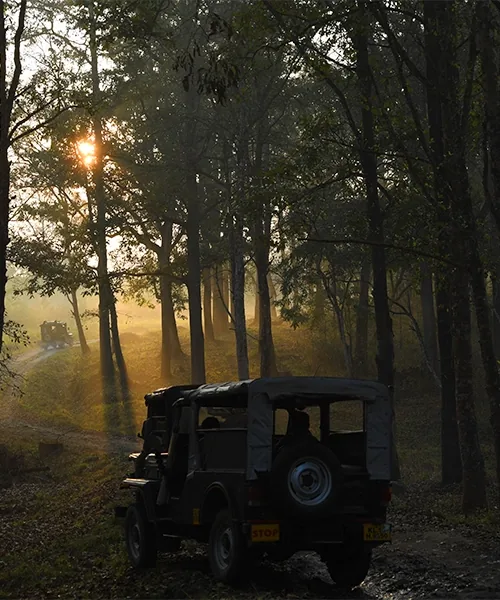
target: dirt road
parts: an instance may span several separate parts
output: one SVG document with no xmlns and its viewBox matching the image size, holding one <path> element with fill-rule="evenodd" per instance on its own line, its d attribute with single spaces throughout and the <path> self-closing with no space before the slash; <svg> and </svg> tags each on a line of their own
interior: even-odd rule
<svg viewBox="0 0 500 600">
<path fill-rule="evenodd" d="M 69 429 L 62 429 L 49 424 L 37 422 L 16 417 L 16 407 L 19 397 L 19 393 L 16 387 L 21 387 L 22 380 L 35 365 L 59 352 L 64 352 L 64 349 L 56 349 L 44 350 L 40 348 L 33 348 L 14 358 L 11 363 L 10 367 L 17 376 L 16 380 L 5 391 L 0 400 L 0 430 L 5 429 L 25 433 L 31 431 L 43 436 L 48 439 L 61 441 L 68 446 L 83 448 L 87 450 L 101 451 L 105 448 L 108 453 L 122 454 L 129 451 L 133 451 L 139 447 L 139 440 L 134 436 L 119 436 L 96 431 L 88 431 Z M 99 340 L 89 340 L 89 344 L 95 343 Z"/>
</svg>

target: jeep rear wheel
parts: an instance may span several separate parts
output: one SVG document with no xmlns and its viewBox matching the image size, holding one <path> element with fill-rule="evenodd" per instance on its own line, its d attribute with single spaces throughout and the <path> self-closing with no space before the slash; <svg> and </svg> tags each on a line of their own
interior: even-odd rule
<svg viewBox="0 0 500 600">
<path fill-rule="evenodd" d="M 132 566 L 136 568 L 153 567 L 156 563 L 157 553 L 156 534 L 153 525 L 147 521 L 145 510 L 142 504 L 137 503 L 130 506 L 127 511 L 125 521 L 125 533 L 127 552 Z"/>
<path fill-rule="evenodd" d="M 223 510 L 218 513 L 213 524 L 210 532 L 208 553 L 211 570 L 216 580 L 226 583 L 234 583 L 242 577 L 247 568 L 245 561 L 248 555 L 245 540 L 241 529 L 233 519 L 228 510 Z"/>
<path fill-rule="evenodd" d="M 342 477 L 340 463 L 330 449 L 315 440 L 304 440 L 299 443 L 284 447 L 279 453 L 274 462 L 271 475 L 272 496 L 275 506 L 284 508 L 287 513 L 294 516 L 318 518 L 329 514 L 336 500 Z"/>
<path fill-rule="evenodd" d="M 371 560 L 371 550 L 366 548 L 362 548 L 357 551 L 344 554 L 338 551 L 326 553 L 322 558 L 334 583 L 340 588 L 351 589 L 360 585 L 366 577 L 370 568 Z"/>
</svg>

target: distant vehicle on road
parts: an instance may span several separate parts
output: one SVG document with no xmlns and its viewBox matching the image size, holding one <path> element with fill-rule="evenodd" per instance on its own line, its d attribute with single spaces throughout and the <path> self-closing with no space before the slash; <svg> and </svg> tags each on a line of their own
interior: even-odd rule
<svg viewBox="0 0 500 600">
<path fill-rule="evenodd" d="M 60 348 L 73 345 L 73 336 L 68 327 L 66 322 L 54 321 L 45 321 L 40 325 L 41 335 L 41 344 L 44 349 L 55 348 Z"/>
</svg>

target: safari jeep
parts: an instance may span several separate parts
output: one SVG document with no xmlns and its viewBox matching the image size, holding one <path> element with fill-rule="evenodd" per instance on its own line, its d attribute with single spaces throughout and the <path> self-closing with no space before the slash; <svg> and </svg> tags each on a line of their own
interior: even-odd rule
<svg viewBox="0 0 500 600">
<path fill-rule="evenodd" d="M 117 507 L 116 514 L 125 517 L 126 546 L 131 563 L 136 567 L 154 566 L 158 552 L 178 551 L 182 539 L 188 538 L 208 543 L 208 557 L 214 577 L 229 584 L 248 572 L 253 560 L 265 555 L 272 560 L 284 560 L 300 550 L 316 551 L 325 563 L 334 582 L 340 587 L 351 588 L 360 584 L 368 573 L 373 548 L 391 540 L 391 528 L 386 522 L 386 510 L 391 497 L 390 476 L 391 454 L 391 411 L 387 388 L 375 382 L 319 377 L 287 377 L 211 385 L 173 387 L 156 391 L 146 396 L 147 418 L 142 428 L 143 452 L 130 455 L 135 470 L 120 486 L 133 492 L 136 500 L 128 507 Z M 355 430 L 344 430 L 341 425 L 347 417 L 358 419 Z"/>
<path fill-rule="evenodd" d="M 73 346 L 73 335 L 69 330 L 67 323 L 58 321 L 45 321 L 40 325 L 41 339 L 41 344 L 44 349 L 55 348 L 61 348 L 65 346 Z"/>
</svg>

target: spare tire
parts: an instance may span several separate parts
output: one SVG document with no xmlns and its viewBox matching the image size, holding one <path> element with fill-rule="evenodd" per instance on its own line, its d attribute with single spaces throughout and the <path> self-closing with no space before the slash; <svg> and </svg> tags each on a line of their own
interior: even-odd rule
<svg viewBox="0 0 500 600">
<path fill-rule="evenodd" d="M 286 446 L 279 452 L 273 464 L 271 474 L 271 498 L 276 509 L 282 510 L 289 516 L 293 516 L 305 518 L 321 518 L 330 515 L 336 502 L 342 481 L 342 472 L 340 462 L 330 449 L 323 445 L 313 438 L 307 438 Z"/>
</svg>

